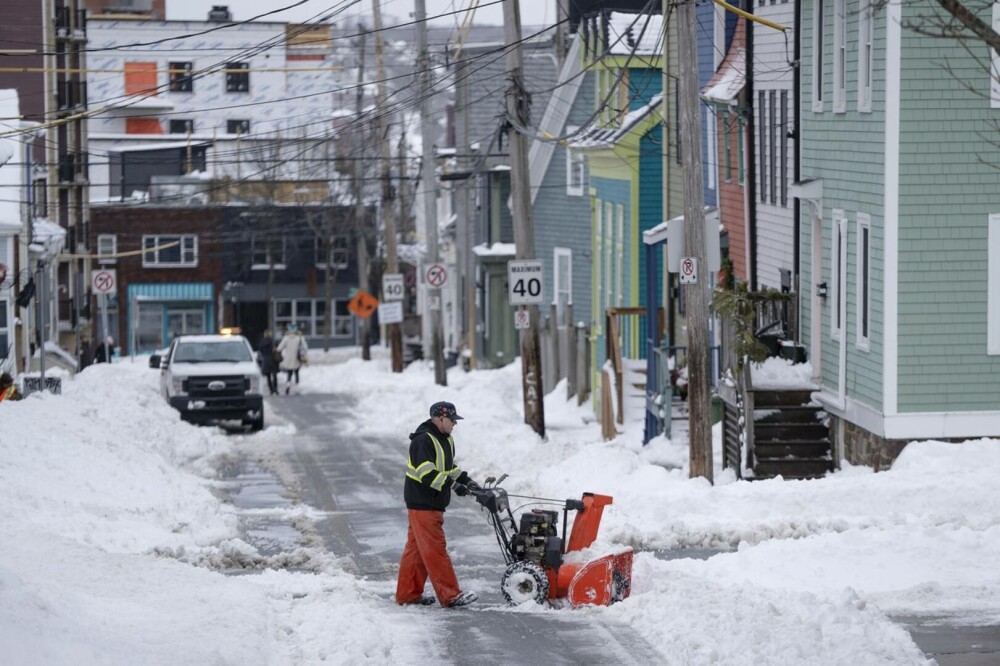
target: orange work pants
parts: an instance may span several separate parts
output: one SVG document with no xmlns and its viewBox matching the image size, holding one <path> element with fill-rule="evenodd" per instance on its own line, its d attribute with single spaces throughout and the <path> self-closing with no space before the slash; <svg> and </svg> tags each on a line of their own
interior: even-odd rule
<svg viewBox="0 0 1000 666">
<path fill-rule="evenodd" d="M 426 580 L 429 576 L 437 598 L 442 606 L 446 606 L 461 593 L 453 567 L 449 556 L 443 526 L 444 515 L 442 511 L 408 509 L 408 524 L 407 540 L 400 562 L 397 584 L 396 601 L 400 604 L 413 603 L 422 597 Z"/>
</svg>

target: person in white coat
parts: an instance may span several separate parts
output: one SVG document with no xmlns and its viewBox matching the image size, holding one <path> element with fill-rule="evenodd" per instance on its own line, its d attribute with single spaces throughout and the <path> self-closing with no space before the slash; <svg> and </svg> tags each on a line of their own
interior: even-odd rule
<svg viewBox="0 0 1000 666">
<path fill-rule="evenodd" d="M 293 376 L 297 385 L 299 381 L 299 371 L 306 356 L 307 346 L 304 338 L 295 323 L 288 325 L 287 331 L 279 343 L 277 349 L 282 353 L 282 359 L 279 368 L 287 374 L 286 394 L 290 393 L 290 388 Z"/>
</svg>

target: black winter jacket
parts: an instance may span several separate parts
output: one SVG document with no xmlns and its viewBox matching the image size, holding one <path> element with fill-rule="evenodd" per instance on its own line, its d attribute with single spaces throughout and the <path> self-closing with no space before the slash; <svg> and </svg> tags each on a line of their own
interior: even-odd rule
<svg viewBox="0 0 1000 666">
<path fill-rule="evenodd" d="M 426 467 L 420 481 L 415 480 L 408 469 L 404 484 L 404 499 L 407 509 L 444 511 L 450 502 L 453 482 L 466 483 L 469 477 L 467 473 L 458 469 L 454 462 L 453 441 L 449 441 L 450 437 L 441 433 L 430 419 L 419 425 L 416 431 L 410 434 L 409 463 L 412 467 L 419 470 L 428 461 L 432 467 L 436 464 L 437 453 L 431 435 L 439 442 L 444 453 L 444 470 L 453 470 L 450 478 L 445 481 L 439 490 L 435 489 L 434 482 L 438 474 L 436 469 L 428 471 Z"/>
</svg>

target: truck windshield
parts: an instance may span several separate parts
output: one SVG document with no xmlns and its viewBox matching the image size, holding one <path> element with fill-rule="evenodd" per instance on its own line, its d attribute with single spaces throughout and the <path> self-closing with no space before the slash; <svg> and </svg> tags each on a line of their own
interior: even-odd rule
<svg viewBox="0 0 1000 666">
<path fill-rule="evenodd" d="M 241 340 L 229 340 L 217 342 L 183 342 L 178 344 L 173 356 L 173 362 L 200 363 L 223 362 L 238 362 L 253 361 L 252 355 L 246 344 Z"/>
</svg>

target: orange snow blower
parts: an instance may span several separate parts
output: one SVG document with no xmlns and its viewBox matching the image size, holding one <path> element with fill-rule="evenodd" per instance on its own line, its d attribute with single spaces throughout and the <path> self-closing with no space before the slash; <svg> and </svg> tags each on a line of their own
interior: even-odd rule
<svg viewBox="0 0 1000 666">
<path fill-rule="evenodd" d="M 590 547 L 596 539 L 604 508 L 612 503 L 612 496 L 584 493 L 581 500 L 557 500 L 509 494 L 498 485 L 506 478 L 506 474 L 497 479 L 487 478 L 482 489 L 474 492 L 477 501 L 486 510 L 507 565 L 499 586 L 508 604 L 517 605 L 531 601 L 542 603 L 548 600 L 567 599 L 572 606 L 589 605 L 608 605 L 628 597 L 630 592 L 633 552 L 631 548 L 623 547 L 607 553 L 588 554 L 580 552 Z M 536 508 L 522 513 L 518 522 L 510 507 L 509 498 L 527 499 L 529 504 L 560 505 L 563 513 L 562 537 L 557 532 L 558 510 Z M 568 542 L 565 537 L 569 511 L 577 511 Z"/>
</svg>

